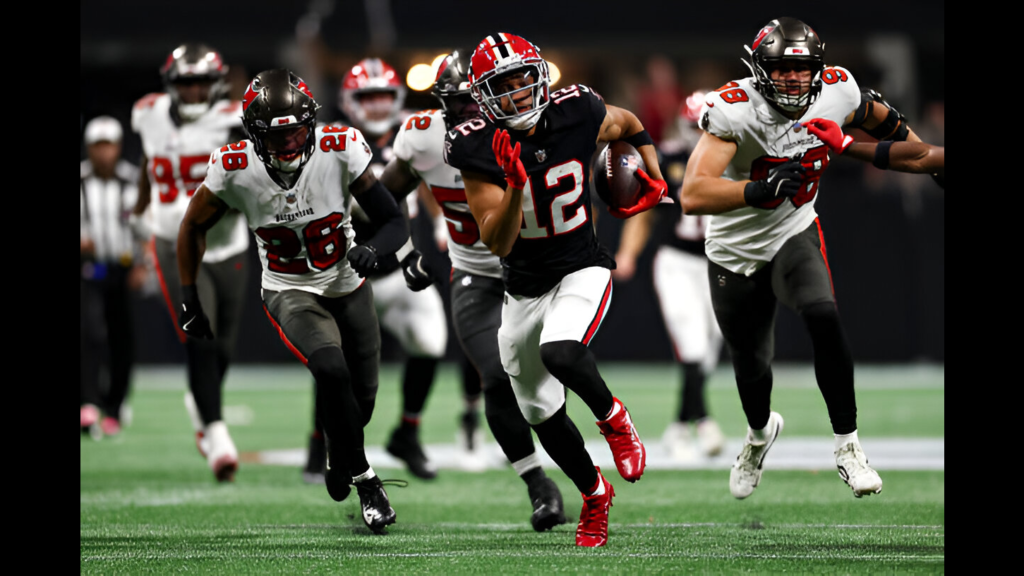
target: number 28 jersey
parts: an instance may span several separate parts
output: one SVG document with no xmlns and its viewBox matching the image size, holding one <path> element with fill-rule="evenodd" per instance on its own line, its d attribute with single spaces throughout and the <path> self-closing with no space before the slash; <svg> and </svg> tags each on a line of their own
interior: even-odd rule
<svg viewBox="0 0 1024 576">
<path fill-rule="evenodd" d="M 147 161 L 145 169 L 151 186 L 151 201 L 149 209 L 152 213 L 154 236 L 176 243 L 180 225 L 192 196 L 204 179 L 211 153 L 230 141 L 230 131 L 241 127 L 241 102 L 221 100 L 213 104 L 205 114 L 193 121 L 177 125 L 170 115 L 171 99 L 168 94 L 155 93 L 142 98 L 133 107 L 131 123 L 134 130 L 139 133 Z M 202 260 L 207 263 L 223 261 L 247 250 L 249 242 L 245 224 L 238 213 L 227 213 L 207 234 L 207 247 Z"/>
<path fill-rule="evenodd" d="M 351 268 L 345 255 L 356 244 L 350 220 L 352 197 L 348 187 L 364 172 L 371 160 L 370 150 L 360 131 L 350 127 L 332 125 L 318 127 L 310 137 L 316 137 L 315 150 L 292 188 L 287 190 L 279 186 L 270 176 L 265 165 L 256 154 L 251 142 L 246 140 L 220 148 L 212 154 L 204 185 L 228 205 L 244 214 L 256 239 L 263 270 L 261 288 L 276 291 L 294 289 L 332 297 L 343 296 L 358 288 L 362 281 Z"/>
<path fill-rule="evenodd" d="M 522 222 L 519 234 L 509 254 L 501 260 L 505 287 L 508 294 L 538 297 L 551 290 L 567 275 L 587 267 L 598 266 L 612 269 L 616 266 L 609 252 L 600 243 L 595 235 L 589 186 L 590 165 L 606 110 L 603 99 L 585 85 L 572 85 L 550 94 L 550 103 L 543 112 L 534 135 L 527 137 L 511 132 L 513 148 L 517 142 L 521 145 L 520 159 L 528 175 L 522 198 Z M 459 169 L 484 175 L 504 191 L 507 183 L 491 149 L 497 125 L 482 118 L 476 118 L 457 126 L 446 134 L 445 159 L 448 164 Z"/>
<path fill-rule="evenodd" d="M 746 207 L 711 216 L 707 229 L 706 252 L 709 259 L 735 273 L 751 275 L 772 259 L 786 241 L 809 226 L 818 215 L 814 209 L 820 177 L 829 163 L 828 147 L 796 123 L 815 118 L 827 118 L 842 126 L 847 116 L 859 105 L 861 97 L 857 83 L 848 71 L 839 67 L 828 67 L 822 73 L 822 89 L 817 99 L 797 121 L 785 117 L 768 103 L 753 85 L 753 77 L 729 83 L 708 95 L 700 114 L 700 127 L 706 132 L 737 145 L 736 152 L 722 177 L 734 181 L 765 179 L 776 167 L 790 160 L 799 160 L 806 170 L 799 193 L 791 198 L 779 198 L 763 207 Z"/>
<path fill-rule="evenodd" d="M 443 158 L 446 130 L 442 110 L 425 110 L 410 116 L 402 126 L 395 140 L 394 151 L 397 158 L 408 163 L 414 173 L 429 186 L 434 197 L 442 209 L 450 238 L 449 253 L 453 268 L 474 274 L 497 278 L 502 278 L 502 270 L 499 258 L 493 254 L 480 239 L 479 229 L 468 207 L 461 172 L 446 163 Z"/>
</svg>

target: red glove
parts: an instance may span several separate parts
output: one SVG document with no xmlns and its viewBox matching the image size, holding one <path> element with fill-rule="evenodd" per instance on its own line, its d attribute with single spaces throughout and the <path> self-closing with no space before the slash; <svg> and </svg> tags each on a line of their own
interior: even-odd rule
<svg viewBox="0 0 1024 576">
<path fill-rule="evenodd" d="M 657 180 L 653 179 L 642 169 L 637 168 L 636 174 L 641 183 L 641 197 L 635 205 L 627 208 L 615 209 L 611 207 L 608 208 L 609 212 L 615 217 L 624 219 L 645 211 L 660 203 L 667 194 L 667 183 L 663 180 Z"/>
<path fill-rule="evenodd" d="M 510 187 L 520 189 L 524 188 L 528 179 L 524 166 L 519 158 L 521 149 L 520 143 L 516 144 L 513 149 L 510 143 L 510 137 L 507 131 L 498 129 L 495 133 L 492 142 L 492 148 L 498 164 L 505 173 L 505 177 Z"/>
<path fill-rule="evenodd" d="M 819 139 L 828 146 L 830 150 L 838 154 L 842 154 L 853 141 L 853 137 L 848 135 L 844 134 L 838 124 L 830 120 L 821 118 L 814 118 L 801 124 L 807 128 L 808 132 Z"/>
</svg>

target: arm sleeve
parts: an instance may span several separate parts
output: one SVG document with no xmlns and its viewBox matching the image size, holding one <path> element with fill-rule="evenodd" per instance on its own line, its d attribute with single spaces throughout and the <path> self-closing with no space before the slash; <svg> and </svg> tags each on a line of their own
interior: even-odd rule
<svg viewBox="0 0 1024 576">
<path fill-rule="evenodd" d="M 385 255 L 395 252 L 409 239 L 409 232 L 405 217 L 391 194 L 379 181 L 375 181 L 373 185 L 363 193 L 357 196 L 358 203 L 374 223 L 380 224 L 380 228 L 366 244 L 372 246 L 380 255 Z"/>
</svg>

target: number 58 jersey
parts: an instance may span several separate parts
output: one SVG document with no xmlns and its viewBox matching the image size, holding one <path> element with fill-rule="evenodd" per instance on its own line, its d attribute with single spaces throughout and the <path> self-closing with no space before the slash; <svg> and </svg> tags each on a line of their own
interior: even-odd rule
<svg viewBox="0 0 1024 576">
<path fill-rule="evenodd" d="M 766 179 L 780 164 L 798 159 L 806 170 L 799 191 L 793 198 L 779 198 L 761 207 L 746 207 L 711 216 L 706 235 L 706 252 L 709 259 L 735 273 L 750 275 L 772 260 L 787 239 L 807 228 L 817 216 L 814 206 L 818 193 L 819 181 L 829 162 L 828 147 L 796 123 L 815 118 L 827 118 L 842 126 L 846 118 L 860 104 L 861 96 L 857 83 L 849 72 L 839 67 L 828 67 L 821 72 L 822 88 L 818 97 L 797 120 L 789 119 L 770 105 L 753 85 L 753 77 L 734 81 L 708 94 L 700 114 L 700 127 L 706 132 L 724 140 L 736 143 L 738 149 L 721 177 L 735 181 Z"/>
<path fill-rule="evenodd" d="M 331 297 L 343 296 L 358 288 L 362 281 L 351 268 L 345 256 L 354 245 L 354 233 L 350 221 L 352 197 L 348 187 L 367 169 L 372 157 L 366 141 L 358 130 L 344 126 L 321 126 L 309 136 L 316 138 L 314 151 L 291 189 L 284 189 L 271 178 L 265 165 L 256 154 L 252 143 L 246 140 L 220 148 L 212 156 L 204 185 L 226 203 L 244 214 L 255 237 L 263 270 L 261 287 L 277 291 L 295 289 Z"/>
</svg>

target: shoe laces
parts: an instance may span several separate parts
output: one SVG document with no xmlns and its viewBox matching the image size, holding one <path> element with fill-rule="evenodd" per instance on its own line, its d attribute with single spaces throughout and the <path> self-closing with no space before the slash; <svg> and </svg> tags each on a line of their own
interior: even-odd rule
<svg viewBox="0 0 1024 576">
<path fill-rule="evenodd" d="M 744 445 L 737 459 L 738 466 L 736 467 L 741 471 L 750 474 L 755 473 L 759 464 L 760 456 L 768 442 L 761 444 L 754 444 L 748 441 Z"/>
<path fill-rule="evenodd" d="M 606 485 L 606 493 L 601 495 L 593 496 L 583 496 L 584 505 L 581 511 L 580 522 L 578 530 L 586 534 L 602 534 L 607 532 L 608 518 L 608 509 L 611 505 L 610 496 L 607 491 L 611 489 Z"/>
<path fill-rule="evenodd" d="M 837 464 L 845 468 L 849 474 L 853 475 L 861 472 L 869 468 L 866 456 L 860 446 L 851 442 L 841 447 L 838 452 L 837 457 Z"/>
</svg>

